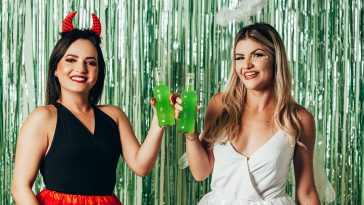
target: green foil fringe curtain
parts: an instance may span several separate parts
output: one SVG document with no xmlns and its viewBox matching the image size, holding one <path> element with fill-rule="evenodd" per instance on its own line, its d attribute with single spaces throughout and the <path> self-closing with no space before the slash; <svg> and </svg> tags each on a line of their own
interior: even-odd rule
<svg viewBox="0 0 364 205">
<path fill-rule="evenodd" d="M 364 195 L 363 166 L 364 162 L 363 145 L 364 105 L 364 13 L 363 0 L 269 0 L 263 10 L 240 22 L 232 22 L 226 27 L 215 25 L 214 14 L 224 6 L 234 7 L 241 2 L 237 0 L 123 0 L 117 1 L 57 0 L 53 1 L 29 0 L 4 0 L 0 5 L 1 12 L 0 21 L 1 39 L 0 108 L 0 205 L 15 204 L 11 198 L 10 187 L 14 163 L 17 135 L 23 121 L 35 107 L 45 105 L 45 93 L 47 66 L 50 53 L 59 37 L 62 19 L 71 11 L 78 10 L 73 24 L 79 28 L 89 28 L 91 24 L 91 13 L 95 12 L 101 18 L 104 56 L 107 64 L 107 74 L 102 104 L 114 104 L 120 106 L 126 113 L 132 123 L 139 141 L 143 141 L 149 126 L 152 112 L 149 101 L 152 96 L 153 81 L 152 70 L 157 66 L 165 70 L 168 84 L 174 92 L 183 91 L 185 72 L 194 72 L 196 77 L 196 90 L 202 108 L 198 114 L 199 130 L 201 129 L 207 102 L 212 95 L 222 89 L 230 71 L 233 38 L 239 27 L 250 23 L 263 21 L 272 24 L 282 36 L 286 47 L 293 76 L 293 93 L 298 102 L 308 108 L 315 116 L 317 129 L 317 149 L 324 159 L 326 173 L 336 192 L 336 199 L 332 204 L 364 204 Z M 115 192 L 125 205 L 154 204 L 196 204 L 203 194 L 210 190 L 209 179 L 203 182 L 195 182 L 188 169 L 180 170 L 176 164 L 185 150 L 184 138 L 173 126 L 166 129 L 161 152 L 156 165 L 151 174 L 142 179 L 133 174 L 124 162 L 120 160 Z M 34 188 L 35 193 L 42 189 L 42 181 L 38 176 Z M 294 197 L 294 182 L 290 180 L 286 190 Z"/>
</svg>

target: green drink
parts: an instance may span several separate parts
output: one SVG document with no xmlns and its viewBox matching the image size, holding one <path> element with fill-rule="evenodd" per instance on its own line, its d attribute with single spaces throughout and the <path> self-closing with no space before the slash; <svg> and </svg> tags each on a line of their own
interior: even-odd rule
<svg viewBox="0 0 364 205">
<path fill-rule="evenodd" d="M 170 90 L 163 79 L 158 69 L 156 69 L 155 72 L 155 81 L 156 85 L 153 90 L 153 95 L 156 101 L 155 100 L 156 112 L 157 110 L 158 123 L 160 127 L 171 125 L 174 125 L 175 123 L 173 106 L 170 101 Z"/>
<path fill-rule="evenodd" d="M 194 80 L 193 73 L 189 73 L 188 76 L 186 84 L 186 90 L 181 94 L 182 104 L 183 109 L 180 113 L 180 115 L 178 121 L 178 130 L 179 132 L 188 133 L 193 133 L 195 130 L 197 99 L 197 97 L 194 90 L 194 83 L 193 85 Z"/>
</svg>

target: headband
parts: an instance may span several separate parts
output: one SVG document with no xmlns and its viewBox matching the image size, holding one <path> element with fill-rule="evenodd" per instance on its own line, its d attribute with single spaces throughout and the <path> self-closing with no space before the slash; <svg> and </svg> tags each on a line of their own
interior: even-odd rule
<svg viewBox="0 0 364 205">
<path fill-rule="evenodd" d="M 69 32 L 73 30 L 74 30 L 73 23 L 73 19 L 77 12 L 78 11 L 74 11 L 72 12 L 66 16 L 63 22 L 62 27 L 62 32 Z M 96 15 L 94 14 L 92 14 L 93 23 L 91 28 L 90 30 L 96 34 L 98 36 L 100 36 L 101 30 L 101 25 L 100 21 Z"/>
</svg>

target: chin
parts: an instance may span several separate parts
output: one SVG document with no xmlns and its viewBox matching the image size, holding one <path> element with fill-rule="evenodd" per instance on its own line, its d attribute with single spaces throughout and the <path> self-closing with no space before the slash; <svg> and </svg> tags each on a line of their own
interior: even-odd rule
<svg viewBox="0 0 364 205">
<path fill-rule="evenodd" d="M 248 90 L 255 89 L 258 87 L 258 84 L 253 82 L 249 82 L 243 81 L 243 84 Z"/>
<path fill-rule="evenodd" d="M 245 86 L 245 87 L 248 91 L 251 90 L 251 91 L 256 90 L 261 90 L 254 86 Z"/>
<path fill-rule="evenodd" d="M 247 88 L 245 89 L 252 90 L 267 90 L 272 88 L 271 83 L 266 82 L 262 80 L 257 79 L 247 80 L 243 79 L 242 81 L 243 85 Z"/>
<path fill-rule="evenodd" d="M 67 91 L 73 93 L 78 93 L 80 94 L 90 92 L 91 89 L 90 88 L 82 87 L 69 87 L 64 89 Z"/>
<path fill-rule="evenodd" d="M 264 86 L 261 84 L 249 82 L 250 83 L 243 83 L 247 90 L 265 90 L 266 88 L 266 86 Z"/>
</svg>

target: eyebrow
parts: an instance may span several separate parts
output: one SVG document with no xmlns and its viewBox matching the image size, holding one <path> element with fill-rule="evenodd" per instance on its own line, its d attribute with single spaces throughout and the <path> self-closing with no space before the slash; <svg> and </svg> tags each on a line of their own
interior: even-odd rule
<svg viewBox="0 0 364 205">
<path fill-rule="evenodd" d="M 71 57 L 79 58 L 79 56 L 72 54 L 68 54 L 64 57 L 72 56 Z M 94 57 L 87 57 L 84 59 L 88 60 L 86 59 L 92 59 L 96 60 L 96 58 Z"/>
<path fill-rule="evenodd" d="M 255 50 L 251 52 L 251 54 L 254 53 L 259 50 L 264 52 L 264 50 L 260 48 L 256 49 Z M 239 55 L 244 56 L 244 54 L 236 53 L 235 54 L 235 55 Z"/>
</svg>

